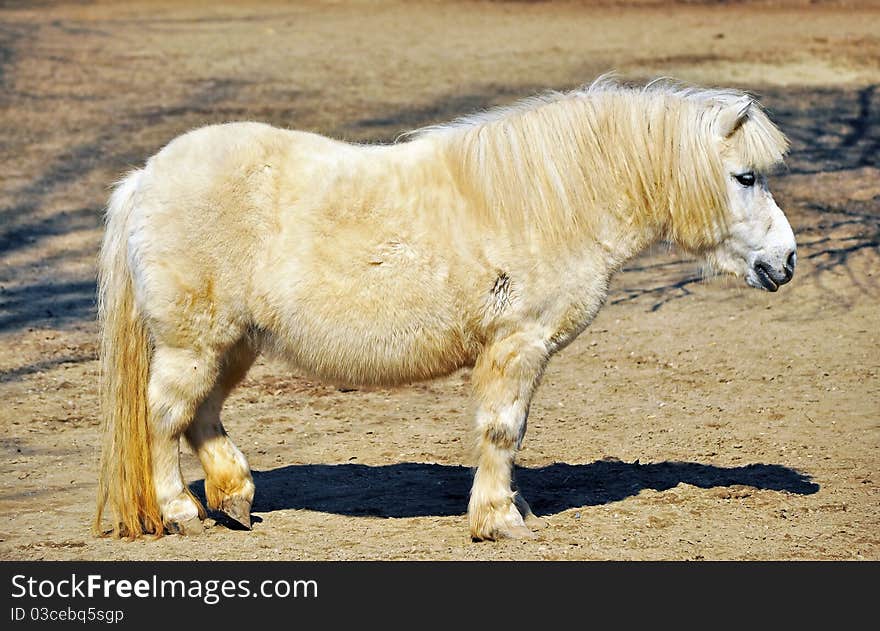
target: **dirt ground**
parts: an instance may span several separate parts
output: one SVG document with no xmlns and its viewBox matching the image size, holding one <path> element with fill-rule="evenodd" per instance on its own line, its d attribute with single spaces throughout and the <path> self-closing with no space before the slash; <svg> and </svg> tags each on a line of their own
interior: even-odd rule
<svg viewBox="0 0 880 631">
<path fill-rule="evenodd" d="M 0 559 L 880 559 L 880 326 L 880 8 L 869 3 L 464 2 L 276 3 L 141 2 L 4 2 L 0 11 L 0 428 Z M 615 279 L 608 303 L 589 330 L 552 362 L 533 406 L 517 475 L 524 494 L 549 524 L 536 541 L 470 542 L 465 514 L 472 462 L 467 370 L 438 381 L 393 390 L 345 391 L 312 382 L 272 363 L 260 362 L 224 409 L 227 429 L 250 460 L 257 486 L 254 531 L 230 530 L 215 514 L 204 536 L 127 542 L 93 538 L 89 530 L 94 509 L 98 432 L 94 263 L 108 186 L 176 135 L 206 123 L 250 118 L 364 142 L 391 141 L 402 131 L 551 88 L 571 88 L 613 68 L 627 81 L 667 75 L 698 83 L 741 87 L 757 93 L 794 144 L 787 169 L 771 185 L 799 237 L 799 264 L 793 283 L 770 295 L 730 279 L 701 280 L 697 263 L 661 246 L 634 261 Z M 199 494 L 203 475 L 193 455 L 183 454 L 184 471 Z"/>
</svg>

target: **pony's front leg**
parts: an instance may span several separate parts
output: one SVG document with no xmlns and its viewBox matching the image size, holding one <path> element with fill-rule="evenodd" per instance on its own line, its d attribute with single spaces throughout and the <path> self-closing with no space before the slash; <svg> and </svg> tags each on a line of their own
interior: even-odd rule
<svg viewBox="0 0 880 631">
<path fill-rule="evenodd" d="M 515 455 L 524 435 L 530 401 L 547 361 L 547 347 L 539 336 L 517 333 L 496 342 L 487 347 L 478 359 L 473 372 L 473 384 L 477 405 L 477 427 L 479 446 L 478 465 L 473 484 L 468 511 L 471 536 L 475 540 L 492 540 L 505 537 L 518 538 L 533 536 L 523 517 L 534 517 L 525 501 L 514 491 L 512 473 Z"/>
</svg>

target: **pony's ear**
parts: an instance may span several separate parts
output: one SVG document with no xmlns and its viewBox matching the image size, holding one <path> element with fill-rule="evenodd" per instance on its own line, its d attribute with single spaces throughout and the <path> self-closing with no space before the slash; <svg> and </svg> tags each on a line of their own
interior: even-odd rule
<svg viewBox="0 0 880 631">
<path fill-rule="evenodd" d="M 748 117 L 749 111 L 753 103 L 751 96 L 743 95 L 731 103 L 724 105 L 719 114 L 716 122 L 719 135 L 723 138 L 727 138 L 733 134 L 743 123 Z"/>
</svg>

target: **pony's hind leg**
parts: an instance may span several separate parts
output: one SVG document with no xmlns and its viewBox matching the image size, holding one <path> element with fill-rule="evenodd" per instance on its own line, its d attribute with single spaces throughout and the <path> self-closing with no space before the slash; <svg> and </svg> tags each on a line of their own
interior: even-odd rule
<svg viewBox="0 0 880 631">
<path fill-rule="evenodd" d="M 220 420 L 220 412 L 224 401 L 230 392 L 245 375 L 256 357 L 256 352 L 250 340 L 242 340 L 228 352 L 223 361 L 219 380 L 204 402 L 199 406 L 193 422 L 185 432 L 186 438 L 199 457 L 206 474 L 205 483 L 205 495 L 210 508 L 221 511 L 237 522 L 249 529 L 251 525 L 250 514 L 255 488 L 246 458 L 228 436 Z"/>
<path fill-rule="evenodd" d="M 217 378 L 218 363 L 212 354 L 194 350 L 162 345 L 157 345 L 154 351 L 148 390 L 148 399 L 150 423 L 150 447 L 155 491 L 165 528 L 169 533 L 197 534 L 204 530 L 201 521 L 206 515 L 205 510 L 185 485 L 180 468 L 180 437 L 192 421 L 197 408 L 213 388 Z"/>
<path fill-rule="evenodd" d="M 468 511 L 471 536 L 474 540 L 496 539 L 506 537 L 519 538 L 533 536 L 523 517 L 534 517 L 524 499 L 518 498 L 513 486 L 512 472 L 515 453 L 523 437 L 530 400 L 547 360 L 547 350 L 541 338 L 524 333 L 517 333 L 487 347 L 478 360 L 473 372 L 473 385 L 477 403 L 477 426 L 479 446 L 478 465 L 471 493 Z"/>
</svg>

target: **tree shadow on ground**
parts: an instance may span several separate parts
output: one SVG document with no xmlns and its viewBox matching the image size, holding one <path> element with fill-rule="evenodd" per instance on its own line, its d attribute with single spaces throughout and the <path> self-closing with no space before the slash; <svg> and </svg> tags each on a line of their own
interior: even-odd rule
<svg viewBox="0 0 880 631">
<path fill-rule="evenodd" d="M 292 465 L 252 473 L 257 489 L 253 512 L 300 509 L 354 516 L 404 517 L 462 515 L 466 510 L 473 474 L 472 469 L 463 466 L 421 463 L 401 463 L 375 466 L 357 464 L 324 465 L 320 464 Z M 622 500 L 648 489 L 664 491 L 683 483 L 706 489 L 738 485 L 802 495 L 814 494 L 821 488 L 807 475 L 782 465 L 770 464 L 752 464 L 739 467 L 722 467 L 691 462 L 629 463 L 613 460 L 602 460 L 587 464 L 556 463 L 540 468 L 516 468 L 516 479 L 520 489 L 538 515 L 555 514 L 571 508 L 601 505 Z M 189 486 L 204 501 L 203 480 Z"/>
</svg>

